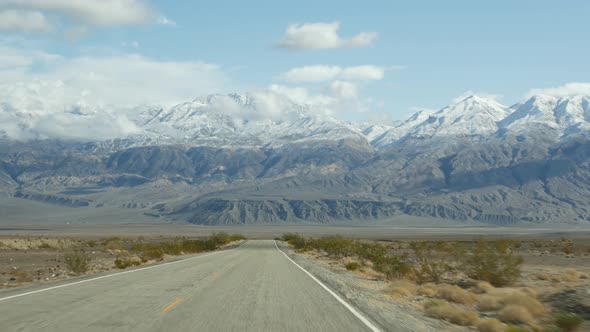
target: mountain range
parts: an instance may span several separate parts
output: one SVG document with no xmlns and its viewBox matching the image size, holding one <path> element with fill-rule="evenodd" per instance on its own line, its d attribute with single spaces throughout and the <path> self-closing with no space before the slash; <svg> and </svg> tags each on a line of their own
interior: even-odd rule
<svg viewBox="0 0 590 332">
<path fill-rule="evenodd" d="M 199 224 L 305 223 L 360 223 L 383 222 L 401 216 L 415 216 L 500 225 L 523 223 L 589 223 L 590 216 L 590 96 L 576 95 L 563 97 L 535 95 L 511 106 L 502 105 L 492 98 L 469 96 L 437 111 L 420 110 L 405 120 L 390 124 L 342 121 L 310 105 L 300 105 L 283 96 L 264 94 L 210 95 L 170 107 L 141 105 L 122 109 L 90 106 L 80 102 L 60 106 L 44 99 L 35 91 L 24 90 L 12 94 L 19 97 L 0 101 L 0 197 L 34 200 L 69 208 L 102 210 L 111 207 L 130 209 L 158 219 L 184 221 Z"/>
</svg>

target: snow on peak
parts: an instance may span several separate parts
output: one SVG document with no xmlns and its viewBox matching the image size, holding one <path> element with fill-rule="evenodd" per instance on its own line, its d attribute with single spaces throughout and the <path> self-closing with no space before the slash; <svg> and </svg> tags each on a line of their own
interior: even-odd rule
<svg viewBox="0 0 590 332">
<path fill-rule="evenodd" d="M 430 115 L 428 119 L 424 121 L 414 128 L 409 134 L 410 136 L 424 138 L 446 136 L 470 136 L 491 134 L 498 130 L 497 122 L 503 119 L 510 114 L 511 110 L 493 99 L 476 96 L 470 96 L 461 100 Z"/>
</svg>

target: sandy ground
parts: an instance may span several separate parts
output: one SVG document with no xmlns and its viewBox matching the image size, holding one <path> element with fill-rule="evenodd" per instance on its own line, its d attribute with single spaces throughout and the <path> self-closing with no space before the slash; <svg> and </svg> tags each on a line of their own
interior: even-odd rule
<svg viewBox="0 0 590 332">
<path fill-rule="evenodd" d="M 557 239 L 561 237 L 576 238 L 590 238 L 590 227 L 573 226 L 551 227 L 546 226 L 526 227 L 409 227 L 383 226 L 349 225 L 248 225 L 226 226 L 207 226 L 184 224 L 153 224 L 149 223 L 127 224 L 104 224 L 82 225 L 53 224 L 49 223 L 43 225 L 18 223 L 4 223 L 0 219 L 0 237 L 13 236 L 38 236 L 94 238 L 113 236 L 206 236 L 216 232 L 240 233 L 251 239 L 272 239 L 287 233 L 298 233 L 303 236 L 310 237 L 336 235 L 360 239 L 386 240 L 421 239 L 472 239 L 480 236 L 488 238 L 499 238 L 508 237 L 517 239 L 546 238 L 552 238 Z"/>
</svg>

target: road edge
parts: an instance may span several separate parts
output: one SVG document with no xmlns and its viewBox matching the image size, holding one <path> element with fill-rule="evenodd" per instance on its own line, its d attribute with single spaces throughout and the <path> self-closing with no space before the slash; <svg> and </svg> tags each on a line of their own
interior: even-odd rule
<svg viewBox="0 0 590 332">
<path fill-rule="evenodd" d="M 76 285 L 122 275 L 165 266 L 213 255 L 238 249 L 248 242 L 246 239 L 243 243 L 238 246 L 233 247 L 229 249 L 224 249 L 212 252 L 198 254 L 192 257 L 188 257 L 153 265 L 141 267 L 129 270 L 111 273 L 95 277 L 88 276 L 89 278 L 85 277 L 81 280 L 75 280 L 54 286 L 46 287 L 22 293 L 19 293 L 3 297 L 0 297 L 0 302 L 12 299 L 43 292 Z M 59 283 L 64 281 L 58 281 Z"/>
<path fill-rule="evenodd" d="M 311 273 L 297 263 L 282 250 L 278 246 L 276 240 L 273 240 L 275 245 L 276 249 L 280 252 L 292 263 L 304 272 L 317 283 L 348 310 L 373 332 L 380 332 L 383 331 L 379 328 L 352 305 L 346 301 L 334 291 L 327 286 Z"/>
</svg>

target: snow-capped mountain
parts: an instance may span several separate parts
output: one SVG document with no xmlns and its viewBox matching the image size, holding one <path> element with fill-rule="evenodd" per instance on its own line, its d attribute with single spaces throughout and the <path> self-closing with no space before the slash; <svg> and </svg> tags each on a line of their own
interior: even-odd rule
<svg viewBox="0 0 590 332">
<path fill-rule="evenodd" d="M 497 122 L 503 119 L 511 113 L 511 110 L 492 99 L 475 96 L 470 96 L 454 104 L 444 108 L 430 115 L 428 119 L 416 126 L 408 132 L 409 136 L 420 138 L 447 137 L 486 135 L 492 134 L 498 130 Z"/>
<path fill-rule="evenodd" d="M 403 121 L 386 131 L 380 135 L 372 139 L 368 138 L 373 146 L 380 147 L 388 145 L 397 141 L 402 137 L 412 130 L 418 125 L 427 120 L 434 111 L 430 110 L 425 110 L 423 109 L 418 111 L 404 121 Z"/>
<path fill-rule="evenodd" d="M 55 138 L 98 142 L 102 146 L 125 148 L 135 146 L 182 144 L 206 146 L 275 146 L 313 140 L 317 141 L 349 139 L 364 140 L 377 149 L 396 143 L 404 144 L 409 139 L 425 140 L 488 136 L 497 133 L 514 133 L 519 135 L 533 132 L 550 134 L 558 139 L 590 132 L 590 97 L 581 95 L 566 97 L 536 95 L 523 102 L 507 107 L 490 98 L 470 96 L 437 111 L 419 110 L 407 119 L 387 125 L 367 122 L 354 122 L 339 120 L 309 105 L 299 105 L 283 95 L 259 93 L 248 94 L 210 95 L 170 107 L 143 105 L 133 107 L 93 106 L 85 102 L 83 96 L 71 97 L 69 103 L 62 102 L 68 90 L 60 82 L 53 84 L 46 83 L 30 86 L 16 86 L 9 89 L 0 89 L 0 137 L 15 138 L 21 140 Z"/>
<path fill-rule="evenodd" d="M 562 137 L 584 132 L 590 130 L 590 97 L 586 96 L 558 97 L 542 95 L 531 96 L 526 102 L 513 105 L 514 112 L 508 116 L 499 123 L 500 127 L 516 133 L 523 134 L 534 131 L 540 131 Z"/>
</svg>

